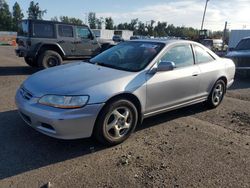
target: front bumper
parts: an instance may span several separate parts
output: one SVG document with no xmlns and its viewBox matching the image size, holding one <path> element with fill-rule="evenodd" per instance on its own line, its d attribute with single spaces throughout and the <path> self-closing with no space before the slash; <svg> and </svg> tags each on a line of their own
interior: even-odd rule
<svg viewBox="0 0 250 188">
<path fill-rule="evenodd" d="M 234 79 L 230 80 L 227 84 L 227 89 L 228 89 L 233 85 L 234 81 Z"/>
<path fill-rule="evenodd" d="M 38 103 L 38 98 L 33 97 L 28 100 L 22 96 L 19 90 L 18 90 L 15 98 L 19 113 L 23 120 L 29 125 L 33 128 L 42 133 L 52 137 L 63 139 L 71 139 L 86 138 L 91 136 L 93 131 L 94 126 L 97 116 L 104 104 L 100 104 L 86 105 L 85 107 L 77 109 L 60 109 L 42 105 Z"/>
</svg>

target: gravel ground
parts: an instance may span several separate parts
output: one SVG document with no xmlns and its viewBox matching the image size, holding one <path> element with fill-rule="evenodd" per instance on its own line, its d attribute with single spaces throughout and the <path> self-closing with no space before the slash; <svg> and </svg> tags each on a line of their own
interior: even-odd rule
<svg viewBox="0 0 250 188">
<path fill-rule="evenodd" d="M 14 102 L 15 91 L 26 77 L 37 71 L 25 65 L 23 59 L 15 57 L 13 47 L 0 47 L 0 151 L 0 187 L 37 187 L 46 186 L 50 182 L 53 187 L 234 187 L 250 187 L 250 82 L 246 80 L 237 80 L 233 86 L 227 93 L 221 106 L 213 110 L 208 110 L 201 104 L 159 115 L 145 120 L 132 136 L 123 144 L 109 148 L 104 147 L 90 139 L 83 139 L 71 141 L 63 141 L 47 137 L 35 131 L 24 123 L 18 115 Z"/>
</svg>

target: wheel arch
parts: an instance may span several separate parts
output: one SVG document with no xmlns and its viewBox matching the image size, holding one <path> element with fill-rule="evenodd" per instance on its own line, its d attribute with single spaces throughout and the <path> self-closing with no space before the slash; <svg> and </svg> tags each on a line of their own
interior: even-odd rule
<svg viewBox="0 0 250 188">
<path fill-rule="evenodd" d="M 37 51 L 36 56 L 37 57 L 45 51 L 48 50 L 52 50 L 57 52 L 62 58 L 63 60 L 65 56 L 65 53 L 61 47 L 57 44 L 40 44 L 40 46 L 39 46 Z"/>
<path fill-rule="evenodd" d="M 222 76 L 218 78 L 215 83 L 219 80 L 223 80 L 225 83 L 225 89 L 226 91 L 228 81 L 226 77 L 227 76 Z"/>
<path fill-rule="evenodd" d="M 95 121 L 95 126 L 96 124 L 96 122 L 99 117 L 99 116 L 102 112 L 106 106 L 114 101 L 121 99 L 125 99 L 133 103 L 135 106 L 137 110 L 138 114 L 138 123 L 142 123 L 143 120 L 142 109 L 141 103 L 137 96 L 133 95 L 135 94 L 129 93 L 122 93 L 115 95 L 108 99 L 105 103 L 105 104 L 99 112 Z"/>
</svg>

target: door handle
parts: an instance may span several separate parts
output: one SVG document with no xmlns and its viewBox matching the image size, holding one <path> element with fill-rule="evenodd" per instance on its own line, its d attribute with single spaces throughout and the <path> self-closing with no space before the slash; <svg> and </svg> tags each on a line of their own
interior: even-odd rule
<svg viewBox="0 0 250 188">
<path fill-rule="evenodd" d="M 195 72 L 191 75 L 194 76 L 198 76 L 200 74 L 197 72 Z"/>
</svg>

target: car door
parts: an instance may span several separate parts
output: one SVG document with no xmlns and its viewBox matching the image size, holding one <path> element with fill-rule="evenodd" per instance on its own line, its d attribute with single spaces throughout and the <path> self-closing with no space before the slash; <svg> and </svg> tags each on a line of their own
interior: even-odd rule
<svg viewBox="0 0 250 188">
<path fill-rule="evenodd" d="M 73 29 L 73 26 L 69 25 L 65 25 L 62 24 L 58 25 L 58 38 L 57 36 L 58 41 L 57 42 L 63 50 L 65 52 L 66 56 L 73 56 L 75 52 L 75 45 L 74 43 L 75 41 Z"/>
<path fill-rule="evenodd" d="M 90 57 L 95 55 L 99 53 L 100 51 L 100 46 L 96 39 L 87 26 L 76 26 L 76 36 L 75 45 L 76 51 L 75 55 L 78 56 L 86 56 Z"/>
<path fill-rule="evenodd" d="M 190 101 L 198 98 L 198 95 L 200 79 L 199 78 L 200 70 L 198 66 L 194 64 L 194 57 L 192 48 L 190 44 L 187 43 L 183 44 L 179 44 L 170 48 L 166 52 L 158 62 L 166 61 L 175 63 L 176 68 L 170 71 L 162 72 L 157 72 L 154 74 L 148 74 L 147 79 L 147 97 L 146 112 L 150 113 L 177 105 L 177 106 Z"/>
<path fill-rule="evenodd" d="M 200 76 L 201 83 L 200 84 L 199 94 L 203 96 L 208 96 L 219 75 L 219 71 L 224 69 L 224 64 L 222 63 L 217 62 L 215 58 L 204 48 L 198 45 L 193 45 L 193 47 L 195 54 L 195 62 L 199 67 L 201 71 Z"/>
</svg>

